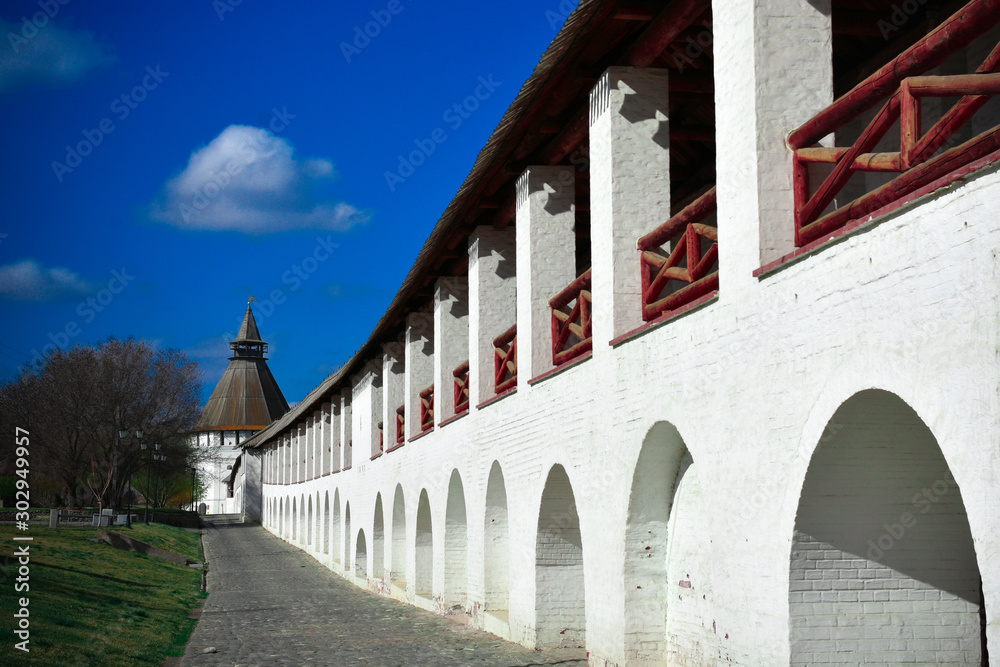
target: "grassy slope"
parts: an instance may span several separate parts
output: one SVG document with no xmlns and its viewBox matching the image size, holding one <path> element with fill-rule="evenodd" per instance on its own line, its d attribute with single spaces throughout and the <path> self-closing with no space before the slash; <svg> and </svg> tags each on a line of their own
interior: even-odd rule
<svg viewBox="0 0 1000 667">
<path fill-rule="evenodd" d="M 17 566 L 11 557 L 17 544 L 11 539 L 16 532 L 13 526 L 4 525 L 0 527 L 0 540 L 6 545 L 0 553 L 0 583 L 4 639 L 0 644 L 0 665 L 29 664 L 24 653 L 13 649 L 12 622 L 16 599 L 26 594 L 30 600 L 31 625 L 30 664 L 69 667 L 88 665 L 160 665 L 167 655 L 180 655 L 195 623 L 188 614 L 203 596 L 200 591 L 201 571 L 142 555 L 122 551 L 86 540 L 96 535 L 96 527 L 51 529 L 33 526 L 26 534 L 31 535 L 30 593 L 14 593 Z M 135 527 L 128 533 L 143 541 L 182 554 L 194 560 L 202 560 L 198 534 L 172 527 L 155 524 Z"/>
</svg>

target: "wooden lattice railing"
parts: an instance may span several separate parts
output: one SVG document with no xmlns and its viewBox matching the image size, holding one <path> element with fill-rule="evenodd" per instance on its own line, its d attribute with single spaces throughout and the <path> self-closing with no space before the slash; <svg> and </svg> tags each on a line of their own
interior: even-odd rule
<svg viewBox="0 0 1000 667">
<path fill-rule="evenodd" d="M 551 312 L 552 342 L 553 363 L 557 366 L 576 358 L 592 349 L 592 311 L 591 270 L 588 269 L 549 301 Z"/>
<path fill-rule="evenodd" d="M 402 444 L 405 439 L 405 404 L 398 407 L 396 411 L 396 444 Z"/>
<path fill-rule="evenodd" d="M 425 432 L 433 428 L 434 424 L 434 386 L 432 385 L 420 392 L 419 396 L 420 400 L 420 424 L 421 432 Z"/>
<path fill-rule="evenodd" d="M 938 66 L 1000 21 L 999 0 L 973 0 L 912 46 L 791 134 L 787 142 L 794 151 L 795 241 L 798 247 L 812 242 L 930 185 L 941 186 L 954 179 L 956 170 L 981 160 L 1000 148 L 1000 126 L 996 126 L 967 141 L 936 154 L 1000 88 L 1000 45 L 993 49 L 974 73 L 949 76 L 918 76 Z M 838 202 L 836 209 L 825 213 L 855 172 L 887 172 L 899 174 L 893 180 L 845 204 Z M 881 102 L 884 104 L 851 147 L 815 147 L 816 142 Z M 958 101 L 923 133 L 921 119 L 921 100 L 926 97 L 961 97 Z M 899 119 L 900 151 L 871 153 Z M 832 170 L 815 189 L 810 182 L 809 164 L 832 164 Z"/>
<path fill-rule="evenodd" d="M 719 288 L 717 228 L 703 222 L 716 212 L 716 190 L 713 186 L 709 191 L 702 195 L 655 230 L 638 240 L 641 261 L 643 319 L 648 321 L 688 304 Z M 671 249 L 667 257 L 662 254 L 661 246 L 669 242 Z"/>
<path fill-rule="evenodd" d="M 495 350 L 494 361 L 495 393 L 499 394 L 515 386 L 517 382 L 516 327 L 516 323 L 498 337 L 493 340 Z"/>
<path fill-rule="evenodd" d="M 468 410 L 470 406 L 470 388 L 469 384 L 470 370 L 469 361 L 465 361 L 453 371 L 454 383 L 454 408 L 455 414 L 459 414 Z"/>
</svg>

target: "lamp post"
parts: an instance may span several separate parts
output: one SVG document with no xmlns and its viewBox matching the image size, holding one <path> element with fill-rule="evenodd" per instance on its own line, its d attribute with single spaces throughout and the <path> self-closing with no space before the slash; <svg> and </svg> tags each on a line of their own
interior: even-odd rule
<svg viewBox="0 0 1000 667">
<path fill-rule="evenodd" d="M 147 526 L 149 523 L 149 487 L 150 477 L 152 470 L 152 456 L 153 450 L 149 448 L 147 442 L 143 441 L 140 444 L 141 450 L 147 452 L 146 483 L 144 517 L 143 521 Z M 155 447 L 157 451 L 160 449 L 160 444 L 156 442 Z"/>
<path fill-rule="evenodd" d="M 132 528 L 131 520 L 132 490 L 131 486 L 132 474 L 132 460 L 133 452 L 132 441 L 129 439 L 127 447 L 127 461 L 126 465 L 127 469 L 127 503 L 126 526 Z M 142 428 L 137 428 L 135 432 L 136 439 L 140 441 L 140 446 L 144 449 L 146 444 L 141 442 L 144 433 Z M 128 436 L 128 430 L 121 426 L 118 431 L 120 441 L 125 441 Z"/>
<path fill-rule="evenodd" d="M 153 454 L 154 463 L 166 462 L 166 456 L 158 453 L 160 451 L 161 447 L 160 443 L 155 443 L 155 449 L 157 453 Z M 154 496 L 158 491 L 158 481 L 159 476 L 157 472 L 158 468 L 154 468 Z M 154 500 L 154 503 L 150 520 L 155 522 L 155 508 L 156 504 Z"/>
<path fill-rule="evenodd" d="M 196 473 L 196 469 L 193 465 L 191 468 L 191 503 L 193 511 L 197 511 L 195 493 Z"/>
</svg>

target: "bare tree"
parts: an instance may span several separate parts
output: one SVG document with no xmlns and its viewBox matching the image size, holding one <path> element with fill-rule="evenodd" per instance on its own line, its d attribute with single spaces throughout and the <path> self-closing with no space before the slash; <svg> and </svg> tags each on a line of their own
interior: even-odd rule
<svg viewBox="0 0 1000 667">
<path fill-rule="evenodd" d="M 0 424 L 6 430 L 17 424 L 32 431 L 32 472 L 54 479 L 60 490 L 56 503 L 80 504 L 88 477 L 109 481 L 92 489 L 98 503 L 115 507 L 125 504 L 134 474 L 149 463 L 149 457 L 134 434 L 140 428 L 149 447 L 161 442 L 164 471 L 189 467 L 193 452 L 186 434 L 198 418 L 200 374 L 196 364 L 174 349 L 159 350 L 145 340 L 111 338 L 95 346 L 77 346 L 67 351 L 55 351 L 20 372 L 13 381 L 0 385 Z M 118 433 L 123 428 L 129 434 L 123 439 Z"/>
</svg>

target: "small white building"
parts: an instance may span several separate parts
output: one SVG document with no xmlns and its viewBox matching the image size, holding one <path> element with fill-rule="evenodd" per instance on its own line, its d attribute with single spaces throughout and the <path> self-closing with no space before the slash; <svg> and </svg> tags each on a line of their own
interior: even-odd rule
<svg viewBox="0 0 1000 667">
<path fill-rule="evenodd" d="M 239 459 L 242 453 L 242 443 L 288 411 L 288 405 L 267 364 L 267 343 L 262 340 L 249 303 L 237 338 L 229 343 L 233 353 L 229 365 L 211 395 L 192 433 L 199 461 L 198 478 L 205 487 L 197 502 L 210 514 L 224 514 L 241 513 L 246 495 L 243 489 L 238 490 L 240 475 Z"/>
</svg>

